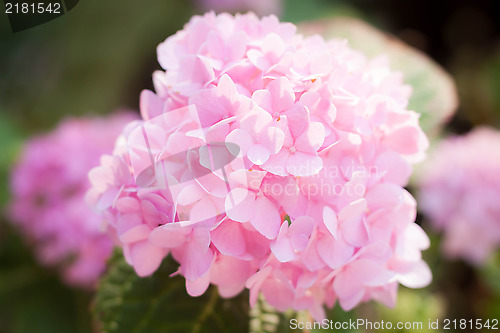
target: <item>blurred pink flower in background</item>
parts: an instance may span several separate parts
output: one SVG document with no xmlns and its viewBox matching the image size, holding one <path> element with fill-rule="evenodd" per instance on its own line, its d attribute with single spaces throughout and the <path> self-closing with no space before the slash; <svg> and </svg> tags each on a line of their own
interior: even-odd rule
<svg viewBox="0 0 500 333">
<path fill-rule="evenodd" d="M 141 277 L 152 274 L 169 253 L 180 263 L 178 273 L 184 275 L 189 295 L 202 295 L 210 284 L 216 285 L 224 298 L 234 296 L 246 288 L 250 288 L 250 303 L 254 304 L 260 292 L 277 309 L 308 309 L 317 320 L 325 316 L 323 305 L 333 306 L 337 299 L 346 311 L 363 301 L 374 299 L 390 306 L 394 304 L 399 283 L 416 289 L 430 283 L 431 272 L 421 257 L 421 251 L 430 245 L 426 235 L 415 222 L 416 202 L 404 188 L 411 172 L 411 163 L 422 159 L 428 142 L 418 123 L 418 114 L 406 109 L 411 88 L 403 84 L 402 75 L 391 71 L 384 57 L 369 60 L 362 54 L 351 49 L 345 40 L 324 40 L 321 36 L 301 37 L 292 23 L 280 23 L 274 15 L 259 19 L 253 14 L 235 15 L 209 13 L 203 16 L 196 16 L 180 31 L 158 46 L 158 60 L 164 71 L 154 72 L 153 79 L 156 92 L 142 91 L 140 102 L 142 121 L 129 125 L 118 141 L 114 153 L 102 158 L 101 166 L 89 172 L 93 188 L 86 194 L 89 203 L 103 212 L 110 231 L 120 242 L 127 261 Z"/>
<path fill-rule="evenodd" d="M 217 12 L 241 12 L 252 11 L 259 15 L 280 14 L 281 12 L 283 0 L 195 0 L 201 8 L 207 11 L 209 10 L 213 10 Z"/>
<path fill-rule="evenodd" d="M 435 228 L 444 232 L 443 251 L 451 257 L 460 257 L 473 264 L 481 265 L 500 245 L 500 132 L 492 128 L 484 127 L 478 127 L 466 135 L 449 137 L 438 143 L 434 148 L 431 155 L 418 175 L 420 189 L 419 198 L 420 209 L 427 215 Z"/>
<path fill-rule="evenodd" d="M 113 244 L 108 235 L 103 232 L 102 218 L 86 205 L 84 196 L 89 187 L 88 171 L 99 163 L 100 156 L 113 150 L 114 142 L 125 125 L 136 117 L 133 113 L 123 112 L 103 118 L 85 118 L 64 120 L 53 132 L 30 139 L 25 145 L 18 161 L 12 170 L 11 181 L 12 200 L 9 209 L 10 217 L 31 245 L 36 256 L 43 265 L 60 267 L 64 279 L 68 284 L 92 288 L 105 267 L 105 263 L 111 252 Z"/>
</svg>

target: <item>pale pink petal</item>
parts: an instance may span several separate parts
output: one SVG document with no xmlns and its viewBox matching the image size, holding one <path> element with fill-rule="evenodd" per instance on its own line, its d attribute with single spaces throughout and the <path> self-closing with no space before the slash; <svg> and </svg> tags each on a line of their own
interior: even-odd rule
<svg viewBox="0 0 500 333">
<path fill-rule="evenodd" d="M 156 246 L 151 243 L 147 241 L 142 241 L 132 245 L 130 249 L 130 255 L 132 264 L 137 274 L 142 277 L 148 276 L 152 274 L 160 265 L 166 253 L 166 252 L 163 248 Z"/>
<path fill-rule="evenodd" d="M 286 77 L 281 77 L 280 79 L 272 81 L 268 86 L 268 88 L 271 94 L 272 98 L 273 109 L 278 112 L 291 108 L 295 102 L 295 95 L 293 91 L 292 86 Z M 279 50 L 281 41 L 281 39 L 276 37 L 275 35 L 271 34 L 268 38 L 267 42 L 269 42 L 269 48 L 277 51 L 275 52 L 282 52 L 282 50 Z M 278 45 L 271 46 L 271 41 L 275 41 Z"/>
<path fill-rule="evenodd" d="M 142 224 L 140 224 L 130 229 L 123 233 L 119 236 L 120 241 L 124 243 L 131 243 L 140 241 L 146 239 L 149 235 L 151 231 L 151 229 L 148 225 Z"/>
<path fill-rule="evenodd" d="M 277 207 L 268 199 L 262 196 L 260 196 L 255 200 L 254 213 L 253 217 L 251 218 L 250 223 L 254 226 L 256 230 L 269 239 L 274 239 L 278 235 L 281 222 L 280 214 Z"/>
<path fill-rule="evenodd" d="M 319 156 L 306 154 L 300 152 L 296 152 L 291 154 L 287 160 L 286 168 L 287 172 L 294 176 L 301 177 L 314 175 L 318 173 L 323 167 L 323 160 Z"/>
<path fill-rule="evenodd" d="M 253 140 L 251 136 L 245 131 L 241 129 L 235 129 L 229 133 L 224 141 L 229 142 L 235 144 L 239 147 L 240 151 L 244 154 L 246 154 L 246 153 L 253 143 Z"/>
<path fill-rule="evenodd" d="M 325 129 L 322 123 L 316 122 L 311 122 L 306 130 L 301 136 L 297 138 L 294 145 L 297 150 L 306 153 L 312 154 L 316 152 L 322 145 L 324 141 L 325 137 Z"/>
<path fill-rule="evenodd" d="M 255 193 L 251 191 L 241 188 L 236 188 L 231 190 L 225 200 L 225 208 L 227 216 L 231 219 L 240 222 L 245 222 L 249 221 L 254 217 L 256 213 L 255 208 Z"/>
<path fill-rule="evenodd" d="M 204 198 L 199 201 L 191 208 L 189 220 L 193 222 L 201 222 L 211 220 L 213 220 L 218 214 L 217 210 L 213 202 L 208 198 Z"/>
<path fill-rule="evenodd" d="M 149 90 L 143 90 L 140 95 L 140 107 L 141 115 L 144 120 L 148 120 L 156 117 L 160 115 L 164 112 L 164 102 L 156 94 Z"/>
<path fill-rule="evenodd" d="M 249 160 L 253 163 L 257 165 L 261 165 L 265 163 L 269 158 L 270 154 L 266 147 L 265 147 L 261 145 L 253 145 L 248 149 L 247 156 Z"/>
<path fill-rule="evenodd" d="M 279 234 L 276 240 L 271 243 L 271 249 L 275 257 L 281 262 L 287 262 L 295 259 L 295 254 L 290 240 L 287 236 L 288 228 L 288 224 L 284 222 L 281 226 Z"/>
<path fill-rule="evenodd" d="M 214 257 L 213 252 L 210 248 L 204 246 L 196 241 L 192 241 L 187 243 L 186 247 L 181 263 L 181 269 L 183 274 L 187 280 L 195 280 L 201 277 L 206 274 L 212 263 L 213 257 Z"/>
<path fill-rule="evenodd" d="M 317 247 L 319 254 L 321 258 L 330 268 L 334 269 L 339 267 L 343 265 L 353 256 L 354 252 L 354 248 L 343 241 L 339 239 L 335 239 L 332 237 L 328 237 L 324 236 L 318 240 Z"/>
<path fill-rule="evenodd" d="M 283 176 L 283 177 L 288 175 L 287 166 L 287 161 L 291 153 L 283 148 L 280 152 L 275 155 L 271 155 L 267 162 L 260 166 L 267 171 L 278 176 Z"/>
<path fill-rule="evenodd" d="M 349 271 L 345 271 L 340 274 L 334 278 L 333 287 L 339 298 L 340 304 L 343 310 L 348 311 L 355 307 L 362 299 L 365 293 L 365 289 L 359 280 L 359 277 L 353 275 L 348 272 Z"/>
<path fill-rule="evenodd" d="M 323 211 L 323 221 L 328 230 L 335 239 L 337 239 L 337 235 L 338 229 L 339 224 L 337 216 L 333 210 L 330 207 L 326 206 L 325 207 Z"/>
<path fill-rule="evenodd" d="M 205 275 L 193 281 L 186 279 L 186 289 L 189 295 L 193 297 L 197 297 L 200 296 L 205 293 L 205 292 L 208 288 L 210 284 L 210 276 L 209 274 L 205 274 Z"/>
<path fill-rule="evenodd" d="M 338 215 L 339 220 L 342 221 L 357 218 L 364 214 L 367 210 L 367 203 L 366 199 L 362 198 L 348 204 L 348 205 L 341 209 Z"/>
<path fill-rule="evenodd" d="M 421 261 L 417 264 L 416 264 L 413 270 L 407 273 L 397 275 L 397 279 L 400 283 L 409 288 L 421 288 L 429 285 L 432 280 L 432 273 L 426 263 Z"/>
<path fill-rule="evenodd" d="M 242 231 L 238 223 L 229 220 L 225 220 L 215 229 L 210 232 L 211 239 L 216 248 L 222 253 L 226 255 L 235 256 L 239 256 L 243 254 L 246 250 L 246 246 L 244 236 Z"/>
<path fill-rule="evenodd" d="M 186 228 L 179 225 L 173 223 L 158 227 L 152 230 L 149 236 L 149 240 L 154 244 L 161 247 L 170 248 L 174 248 L 182 245 L 186 240 L 188 236 L 191 232 L 191 228 Z"/>
</svg>

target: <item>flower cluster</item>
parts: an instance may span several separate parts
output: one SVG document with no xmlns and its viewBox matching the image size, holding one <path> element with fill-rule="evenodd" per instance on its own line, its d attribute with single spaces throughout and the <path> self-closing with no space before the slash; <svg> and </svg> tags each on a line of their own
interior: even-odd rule
<svg viewBox="0 0 500 333">
<path fill-rule="evenodd" d="M 435 228 L 444 232 L 444 252 L 451 257 L 461 257 L 473 264 L 482 264 L 500 246 L 500 177 L 500 152 L 497 148 L 500 144 L 500 132 L 489 127 L 479 127 L 464 136 L 449 137 L 440 142 L 434 149 L 429 159 L 420 171 L 418 177 L 420 189 L 419 198 L 421 209 L 429 218 Z"/>
<path fill-rule="evenodd" d="M 45 265 L 60 267 L 65 281 L 70 284 L 85 287 L 92 287 L 105 268 L 105 263 L 111 252 L 113 242 L 102 230 L 102 218 L 85 204 L 84 197 L 90 186 L 88 179 L 89 170 L 99 164 L 99 159 L 102 154 L 112 152 L 114 142 L 127 123 L 136 118 L 132 113 L 121 113 L 102 119 L 98 118 L 86 119 L 69 119 L 64 121 L 52 132 L 32 139 L 26 143 L 19 160 L 12 172 L 11 183 L 12 201 L 9 208 L 10 217 L 20 229 L 25 237 L 34 247 L 34 251 L 40 262 Z"/>
<path fill-rule="evenodd" d="M 430 281 L 430 271 L 420 256 L 430 241 L 415 222 L 416 202 L 403 188 L 411 172 L 410 164 L 423 156 L 428 142 L 418 123 L 418 114 L 405 108 L 411 89 L 403 84 L 401 75 L 390 71 L 384 59 L 367 60 L 364 55 L 352 50 L 343 39 L 326 41 L 319 36 L 305 38 L 297 34 L 294 24 L 280 23 L 274 15 L 260 19 L 253 15 L 208 14 L 193 17 L 183 30 L 168 38 L 158 46 L 158 60 L 164 70 L 153 74 L 155 92 L 144 90 L 139 101 L 143 123 L 130 125 L 117 143 L 114 154 L 103 158 L 102 165 L 89 173 L 94 188 L 88 193 L 88 201 L 103 211 L 110 230 L 123 246 L 125 257 L 140 276 L 152 275 L 166 255 L 171 254 L 180 264 L 178 274 L 185 276 L 187 291 L 194 296 L 202 294 L 210 284 L 216 285 L 222 297 L 232 297 L 248 287 L 252 305 L 260 292 L 277 309 L 308 309 L 316 319 L 324 317 L 323 305 L 332 306 L 336 300 L 347 310 L 366 300 L 375 299 L 389 305 L 394 304 L 398 283 L 420 288 Z"/>
</svg>

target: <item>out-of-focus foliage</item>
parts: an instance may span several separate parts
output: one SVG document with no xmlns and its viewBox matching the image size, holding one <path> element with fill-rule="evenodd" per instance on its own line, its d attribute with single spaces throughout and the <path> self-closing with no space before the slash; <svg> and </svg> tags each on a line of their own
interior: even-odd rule
<svg viewBox="0 0 500 333">
<path fill-rule="evenodd" d="M 331 323 L 349 323 L 349 321 L 356 321 L 356 315 L 354 310 L 350 311 L 346 311 L 342 310 L 338 303 L 331 309 L 327 310 L 327 315 L 326 322 L 322 321 L 316 322 L 307 311 L 298 311 L 288 310 L 283 313 L 279 313 L 269 305 L 261 294 L 254 308 L 250 308 L 250 333 L 279 333 L 306 332 L 310 333 L 329 332 L 336 332 L 336 329 L 331 329 Z M 350 333 L 357 333 L 357 330 L 346 329 L 341 332 Z M 304 325 L 305 330 L 299 329 L 300 325 Z M 306 328 L 311 326 L 311 330 Z"/>
<path fill-rule="evenodd" d="M 349 1 L 337 0 L 310 0 L 306 1 L 300 0 L 286 0 L 283 10 L 282 20 L 297 23 L 307 20 L 314 20 L 322 18 L 343 17 L 347 16 L 350 17 L 364 17 L 363 13 L 351 5 Z"/>
<path fill-rule="evenodd" d="M 71 290 L 62 284 L 55 273 L 41 268 L 35 264 L 29 251 L 10 227 L 0 222 L 0 260 L 1 264 L 0 275 L 0 333 L 23 333 L 30 332 L 43 333 L 66 332 L 83 333 L 91 331 L 91 318 L 89 312 L 89 294 L 80 290 Z"/>
<path fill-rule="evenodd" d="M 485 124 L 500 126 L 500 49 L 498 49 L 485 57 L 469 50 L 461 51 L 453 65 L 452 71 L 455 76 L 461 100 L 464 116 L 476 125 Z"/>
<path fill-rule="evenodd" d="M 184 286 L 185 280 L 179 276 L 171 277 L 178 266 L 170 256 L 164 260 L 161 267 L 151 276 L 146 278 L 141 278 L 137 276 L 132 267 L 128 265 L 120 254 L 116 254 L 109 262 L 109 270 L 106 276 L 101 281 L 95 302 L 95 307 L 93 311 L 102 332 L 117 332 L 121 333 L 134 332 L 210 333 L 215 332 L 219 333 L 248 332 L 248 294 L 244 293 L 234 299 L 226 300 L 219 297 L 216 289 L 212 287 L 202 296 L 195 298 L 188 295 Z"/>
<path fill-rule="evenodd" d="M 500 254 L 498 251 L 497 254 L 491 258 L 491 259 L 487 264 L 481 271 L 480 273 L 485 282 L 486 286 L 485 292 L 486 296 L 481 305 L 485 318 L 497 318 L 500 320 L 499 315 L 500 317 Z"/>
<path fill-rule="evenodd" d="M 424 330 L 428 328 L 429 321 L 434 322 L 437 320 L 441 321 L 444 315 L 444 302 L 439 295 L 430 293 L 427 291 L 423 291 L 416 293 L 406 288 L 402 288 L 399 292 L 397 305 L 392 309 L 378 305 L 378 304 L 372 309 L 374 317 L 372 320 L 377 321 L 383 320 L 394 324 L 395 327 L 398 322 L 414 325 L 421 323 Z M 392 332 L 411 333 L 416 331 L 415 326 L 410 329 L 394 329 Z M 439 333 L 442 330 L 433 330 L 433 332 Z"/>
<path fill-rule="evenodd" d="M 13 122 L 0 107 L 0 184 L 4 185 L 0 187 L 0 209 L 7 203 L 8 197 L 9 171 L 10 167 L 13 162 L 21 144 L 22 135 L 19 130 L 18 125 Z"/>
<path fill-rule="evenodd" d="M 500 297 L 500 253 L 498 253 L 491 258 L 485 266 L 481 269 L 480 273 L 487 285 L 492 291 L 492 296 L 496 297 Z"/>
<path fill-rule="evenodd" d="M 47 128 L 53 125 L 55 120 L 67 115 L 82 115 L 90 112 L 99 113 L 106 113 L 120 107 L 137 108 L 139 92 L 143 89 L 151 86 L 151 74 L 158 66 L 156 62 L 156 45 L 182 27 L 192 14 L 189 1 L 179 0 L 156 0 L 147 2 L 114 0 L 110 1 L 87 0 L 81 2 L 70 12 L 48 23 L 14 34 L 7 30 L 0 36 L 0 105 L 9 111 L 9 116 L 20 120 L 23 126 L 30 129 Z"/>
<path fill-rule="evenodd" d="M 436 135 L 457 109 L 458 100 L 455 86 L 451 77 L 436 63 L 423 53 L 405 44 L 396 38 L 377 29 L 357 19 L 346 17 L 333 17 L 335 18 L 301 24 L 300 28 L 305 34 L 318 33 L 326 37 L 346 38 L 351 46 L 356 49 L 362 51 L 370 56 L 387 55 L 392 69 L 403 71 L 406 84 L 412 85 L 413 91 L 408 108 L 421 114 L 421 125 L 428 135 Z"/>
</svg>

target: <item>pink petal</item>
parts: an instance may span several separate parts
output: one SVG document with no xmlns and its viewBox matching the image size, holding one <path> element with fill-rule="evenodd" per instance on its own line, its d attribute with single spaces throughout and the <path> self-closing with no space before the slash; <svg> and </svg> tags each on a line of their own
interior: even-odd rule
<svg viewBox="0 0 500 333">
<path fill-rule="evenodd" d="M 420 226 L 415 223 L 410 223 L 407 227 L 405 231 L 405 238 L 408 243 L 414 246 L 420 250 L 424 250 L 430 247 L 430 240 L 426 233 L 425 232 Z"/>
<path fill-rule="evenodd" d="M 256 67 L 261 70 L 266 70 L 270 67 L 270 63 L 264 56 L 261 52 L 255 49 L 250 49 L 247 53 L 248 60 Z"/>
<path fill-rule="evenodd" d="M 161 247 L 170 248 L 175 248 L 182 245 L 186 241 L 187 237 L 191 232 L 191 228 L 186 227 L 182 227 L 176 223 L 171 223 L 156 228 L 152 230 L 149 236 L 149 240 L 154 244 Z"/>
<path fill-rule="evenodd" d="M 270 200 L 263 196 L 259 196 L 255 201 L 255 206 L 251 209 L 254 209 L 254 215 L 249 222 L 254 226 L 256 230 L 269 239 L 274 239 L 278 235 L 281 222 L 281 218 L 279 212 L 277 208 Z"/>
<path fill-rule="evenodd" d="M 193 183 L 188 185 L 181 189 L 175 200 L 179 205 L 190 205 L 201 199 L 206 194 L 197 184 Z"/>
<path fill-rule="evenodd" d="M 270 155 L 269 151 L 264 146 L 260 145 L 252 145 L 248 150 L 247 155 L 248 159 L 253 163 L 257 165 L 261 165 L 263 164 L 269 159 Z"/>
<path fill-rule="evenodd" d="M 280 78 L 269 83 L 268 88 L 272 96 L 272 100 L 273 108 L 275 112 L 280 112 L 286 110 L 290 108 L 294 105 L 295 101 L 295 94 L 290 83 L 286 77 L 280 77 Z M 278 43 L 282 43 L 281 38 L 277 38 L 272 34 L 265 38 L 269 40 L 272 39 Z M 275 49 L 276 45 L 273 46 L 269 45 L 271 47 Z"/>
<path fill-rule="evenodd" d="M 322 123 L 318 122 L 311 122 L 308 127 L 306 131 L 296 140 L 294 145 L 297 150 L 302 152 L 311 154 L 316 152 L 322 145 L 324 141 L 325 137 L 325 129 Z"/>
<path fill-rule="evenodd" d="M 140 205 L 138 200 L 132 197 L 122 197 L 124 198 L 120 198 L 116 201 L 115 208 L 122 213 L 132 213 L 139 212 L 140 210 Z"/>
<path fill-rule="evenodd" d="M 145 120 L 149 120 L 154 118 L 160 115 L 164 112 L 164 104 L 163 100 L 156 95 L 156 94 L 149 90 L 143 90 L 140 95 L 140 107 L 141 117 Z"/>
<path fill-rule="evenodd" d="M 245 284 L 248 278 L 255 272 L 250 262 L 226 256 L 219 255 L 211 270 L 211 282 L 216 285 L 217 285 L 220 296 L 224 298 L 227 298 L 235 296 L 245 289 Z"/>
<path fill-rule="evenodd" d="M 260 141 L 262 145 L 268 148 L 271 153 L 275 154 L 279 152 L 283 146 L 285 138 L 284 132 L 279 128 L 272 126 L 267 128 L 265 132 L 262 136 Z"/>
<path fill-rule="evenodd" d="M 97 210 L 102 211 L 112 206 L 119 192 L 119 188 L 111 187 L 113 188 L 109 188 L 106 192 L 105 191 L 98 201 L 97 206 Z"/>
<path fill-rule="evenodd" d="M 317 249 L 319 254 L 321 258 L 330 268 L 334 269 L 344 265 L 347 261 L 351 259 L 354 253 L 354 248 L 343 241 L 342 240 L 324 236 L 319 239 L 317 243 Z"/>
<path fill-rule="evenodd" d="M 118 221 L 117 228 L 118 235 L 120 235 L 132 228 L 143 223 L 142 219 L 140 215 L 141 214 L 133 213 L 131 214 L 123 214 Z"/>
<path fill-rule="evenodd" d="M 355 307 L 362 299 L 365 293 L 365 289 L 358 279 L 358 277 L 354 276 L 347 271 L 343 271 L 343 272 L 335 277 L 333 283 L 333 287 L 335 291 L 339 298 L 339 302 L 343 310 L 348 311 Z"/>
<path fill-rule="evenodd" d="M 269 113 L 273 114 L 273 109 L 271 95 L 270 91 L 261 89 L 263 90 L 258 90 L 253 93 L 252 95 L 252 99 L 257 105 L 265 110 Z"/>
<path fill-rule="evenodd" d="M 139 276 L 143 277 L 151 275 L 160 265 L 166 253 L 165 249 L 154 245 L 148 241 L 141 241 L 131 246 L 130 251 L 131 262 L 132 262 L 134 269 Z"/>
<path fill-rule="evenodd" d="M 419 142 L 420 132 L 417 127 L 411 126 L 407 126 L 398 129 L 390 133 L 386 138 L 388 146 L 397 152 L 404 154 L 414 154 L 420 151 L 418 145 Z"/>
<path fill-rule="evenodd" d="M 239 223 L 228 220 L 225 220 L 215 229 L 210 232 L 212 242 L 217 248 L 223 254 L 236 257 L 242 255 L 246 250 L 245 239 Z"/>
<path fill-rule="evenodd" d="M 338 215 L 339 220 L 342 221 L 357 218 L 363 215 L 367 210 L 367 204 L 366 199 L 362 198 L 348 204 L 348 205 L 341 209 Z"/>
<path fill-rule="evenodd" d="M 226 198 L 225 203 L 225 208 L 227 216 L 231 219 L 240 222 L 246 222 L 253 218 L 256 213 L 255 208 L 255 193 L 242 188 L 236 188 L 231 190 Z"/>
<path fill-rule="evenodd" d="M 328 230 L 335 239 L 337 239 L 337 232 L 339 223 L 338 220 L 337 216 L 333 210 L 330 207 L 326 206 L 325 207 L 323 211 L 323 221 Z"/>
<path fill-rule="evenodd" d="M 193 281 L 187 280 L 186 278 L 186 289 L 189 295 L 193 297 L 197 297 L 202 295 L 208 289 L 210 282 L 210 274 L 205 274 L 205 275 Z"/>
<path fill-rule="evenodd" d="M 287 160 L 286 169 L 289 174 L 299 177 L 311 176 L 316 174 L 320 172 L 323 167 L 323 160 L 319 156 L 306 154 L 297 151 L 289 156 Z"/>
<path fill-rule="evenodd" d="M 253 140 L 251 136 L 245 131 L 241 129 L 237 128 L 230 132 L 227 136 L 225 140 L 225 142 L 233 143 L 239 147 L 240 151 L 242 154 L 246 154 L 246 153 L 253 143 Z"/>
<path fill-rule="evenodd" d="M 208 197 L 199 201 L 191 208 L 189 220 L 193 222 L 201 222 L 211 220 L 215 218 L 218 214 L 217 210 L 214 204 Z"/>
<path fill-rule="evenodd" d="M 289 308 L 290 308 L 294 298 L 294 292 L 290 285 L 283 279 L 278 279 L 274 277 L 267 280 L 262 286 L 262 292 L 264 295 L 266 300 L 270 305 L 274 307 L 279 311 L 284 311 Z"/>
<path fill-rule="evenodd" d="M 287 176 L 288 174 L 286 166 L 287 165 L 287 161 L 290 155 L 289 151 L 284 147 L 280 152 L 275 155 L 271 155 L 267 162 L 260 166 L 267 171 L 278 176 Z"/>
<path fill-rule="evenodd" d="M 429 285 L 432 280 L 432 273 L 426 263 L 422 261 L 415 265 L 414 269 L 408 273 L 397 275 L 397 279 L 400 283 L 409 288 L 421 288 Z"/>
<path fill-rule="evenodd" d="M 255 108 L 255 109 L 243 115 L 240 121 L 241 128 L 249 133 L 258 134 L 264 131 L 267 126 L 272 123 L 273 120 L 270 114 L 261 108 Z"/>
<path fill-rule="evenodd" d="M 147 239 L 151 231 L 151 229 L 148 225 L 144 224 L 140 224 L 130 229 L 123 233 L 119 236 L 120 241 L 124 243 L 130 243 L 137 242 L 142 240 Z"/>
<path fill-rule="evenodd" d="M 378 156 L 375 162 L 375 166 L 377 171 L 377 175 L 382 177 L 386 182 L 392 182 L 402 186 L 406 185 L 407 182 L 412 170 L 410 165 L 403 158 L 400 154 L 393 152 L 389 151 Z"/>
<path fill-rule="evenodd" d="M 390 282 L 397 275 L 393 272 L 389 271 L 384 268 L 379 264 L 371 260 L 361 259 L 352 262 L 349 266 L 349 270 L 350 274 L 357 276 L 360 280 L 366 286 L 374 287 L 384 285 Z"/>
<path fill-rule="evenodd" d="M 388 183 L 383 183 L 376 185 L 369 189 L 365 196 L 368 204 L 368 208 L 373 211 L 381 208 L 390 207 L 395 207 L 399 205 L 403 200 L 403 189 L 399 186 L 394 184 Z"/>
<path fill-rule="evenodd" d="M 262 42 L 262 50 L 263 52 L 266 56 L 271 55 L 273 61 L 284 53 L 285 49 L 285 45 L 282 39 L 278 34 L 274 33 L 271 33 L 266 36 Z"/>
<path fill-rule="evenodd" d="M 191 241 L 193 242 L 188 242 L 181 262 L 181 268 L 182 272 L 186 279 L 192 281 L 197 279 L 201 277 L 206 274 L 210 267 L 212 263 L 214 255 L 212 250 L 203 244 L 196 241 Z"/>
<path fill-rule="evenodd" d="M 284 222 L 281 226 L 279 234 L 276 240 L 271 243 L 271 250 L 276 258 L 281 262 L 287 262 L 295 259 L 295 254 L 292 247 L 290 240 L 287 236 L 288 227 L 288 223 Z"/>
<path fill-rule="evenodd" d="M 346 242 L 356 247 L 360 247 L 364 245 L 368 242 L 368 233 L 364 221 L 363 217 L 356 217 L 344 221 L 340 224 L 340 228 L 343 236 Z"/>
</svg>

